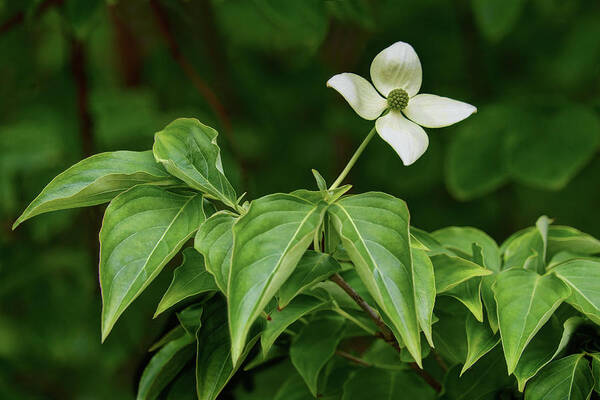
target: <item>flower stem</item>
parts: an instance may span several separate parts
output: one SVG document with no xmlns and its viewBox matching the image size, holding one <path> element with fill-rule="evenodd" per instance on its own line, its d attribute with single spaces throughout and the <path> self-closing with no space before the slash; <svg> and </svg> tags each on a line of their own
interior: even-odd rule
<svg viewBox="0 0 600 400">
<path fill-rule="evenodd" d="M 376 128 L 373 127 L 361 144 L 355 152 L 344 169 L 328 190 L 332 190 L 336 188 L 340 185 L 352 168 L 376 132 Z"/>
</svg>

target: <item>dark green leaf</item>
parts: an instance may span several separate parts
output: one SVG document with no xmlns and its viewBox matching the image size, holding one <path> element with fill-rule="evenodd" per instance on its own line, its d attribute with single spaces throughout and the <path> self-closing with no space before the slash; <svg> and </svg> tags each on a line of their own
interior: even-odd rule
<svg viewBox="0 0 600 400">
<path fill-rule="evenodd" d="M 201 319 L 203 312 L 203 308 L 202 304 L 194 304 L 181 311 L 176 314 L 180 324 L 189 335 L 195 336 L 197 331 L 201 325 Z"/>
<path fill-rule="evenodd" d="M 424 383 L 422 379 L 412 371 L 397 371 L 374 368 L 364 368 L 356 372 L 344 385 L 344 389 L 342 400 L 395 399 L 416 399 L 423 400 L 434 399 L 436 395 L 435 391 L 430 387 Z"/>
<path fill-rule="evenodd" d="M 525 396 L 526 400 L 552 399 L 577 400 L 588 400 L 594 387 L 594 378 L 588 361 L 585 359 L 583 354 L 575 354 L 570 356 L 554 361 L 543 368 L 538 375 L 536 375 L 526 387 Z"/>
<path fill-rule="evenodd" d="M 473 315 L 468 315 L 466 322 L 466 331 L 468 350 L 466 360 L 460 373 L 460 377 L 474 364 L 482 357 L 499 344 L 500 338 L 499 334 L 494 334 L 488 324 L 477 321 Z"/>
</svg>

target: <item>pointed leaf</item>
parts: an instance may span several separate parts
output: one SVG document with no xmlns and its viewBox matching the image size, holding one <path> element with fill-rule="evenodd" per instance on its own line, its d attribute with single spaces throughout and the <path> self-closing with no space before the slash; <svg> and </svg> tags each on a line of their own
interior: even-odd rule
<svg viewBox="0 0 600 400">
<path fill-rule="evenodd" d="M 592 355 L 591 353 L 592 359 L 592 371 L 593 377 L 595 381 L 594 391 L 597 393 L 600 393 L 600 353 L 593 353 Z"/>
<path fill-rule="evenodd" d="M 542 369 L 538 375 L 527 385 L 525 393 L 525 400 L 551 399 L 578 400 L 588 400 L 594 387 L 594 378 L 588 361 L 585 359 L 583 354 L 575 354 L 552 362 Z"/>
<path fill-rule="evenodd" d="M 150 283 L 190 237 L 204 219 L 203 203 L 200 195 L 182 195 L 173 193 L 154 186 L 141 185 L 133 188 L 117 196 L 110 204 L 106 210 L 100 235 L 100 279 L 103 303 L 102 318 L 102 339 L 106 338 L 118 318 L 129 305 Z"/>
<path fill-rule="evenodd" d="M 315 320 L 304 326 L 290 347 L 290 358 L 292 363 L 304 380 L 315 398 L 317 394 L 317 384 L 320 371 L 334 354 L 337 347 L 342 337 L 342 332 L 344 329 L 344 319 L 340 317 L 336 318 L 323 318 Z"/>
<path fill-rule="evenodd" d="M 581 255 L 589 255 L 600 254 L 600 240 L 578 230 L 567 226 L 550 226 L 548 233 L 548 258 L 550 259 L 559 252 L 566 251 Z"/>
<path fill-rule="evenodd" d="M 270 320 L 267 320 L 266 327 L 261 336 L 261 345 L 264 357 L 268 353 L 276 339 L 293 323 L 305 315 L 310 313 L 320 308 L 327 303 L 314 297 L 305 295 L 299 295 L 283 309 L 272 312 L 270 316 Z"/>
<path fill-rule="evenodd" d="M 321 223 L 323 211 L 323 203 L 314 204 L 300 197 L 288 194 L 274 194 L 259 199 L 252 202 L 246 214 L 239 219 L 233 227 L 234 241 L 231 266 L 228 284 L 229 306 L 229 322 L 232 340 L 232 352 L 234 363 L 238 359 L 245 345 L 246 336 L 251 325 L 286 280 L 292 273 L 298 262 L 312 241 L 315 232 Z"/>
<path fill-rule="evenodd" d="M 155 317 L 176 304 L 184 300 L 202 293 L 214 291 L 218 290 L 214 278 L 205 268 L 203 257 L 194 248 L 188 248 L 183 251 L 183 262 L 174 272 L 173 278 L 169 287 L 163 296 L 156 310 Z"/>
<path fill-rule="evenodd" d="M 203 312 L 203 304 L 198 303 L 187 307 L 181 311 L 176 314 L 180 324 L 189 335 L 195 336 L 197 331 L 201 325 L 201 319 Z"/>
<path fill-rule="evenodd" d="M 177 326 L 169 331 L 152 345 L 148 350 L 149 352 L 153 352 L 159 349 L 168 343 L 185 335 L 186 333 L 185 329 L 181 325 L 177 325 Z"/>
<path fill-rule="evenodd" d="M 494 298 L 493 286 L 496 280 L 497 274 L 493 274 L 482 277 L 481 286 L 481 296 L 484 304 L 489 325 L 493 332 L 497 333 L 499 329 L 498 324 L 497 307 L 495 297 Z"/>
<path fill-rule="evenodd" d="M 387 316 L 391 322 L 391 328 L 398 340 L 405 343 L 419 365 L 421 361 L 419 325 L 416 313 L 414 282 L 415 278 L 411 254 L 409 230 L 409 213 L 404 201 L 383 193 L 371 192 L 358 195 L 346 197 L 331 205 L 329 209 L 331 220 L 360 277 L 380 308 Z"/>
<path fill-rule="evenodd" d="M 571 288 L 571 295 L 566 301 L 597 324 L 600 324 L 600 293 L 598 289 L 600 286 L 600 261 L 583 259 L 574 259 L 563 263 L 553 269 L 553 273 L 557 276 Z"/>
<path fill-rule="evenodd" d="M 212 128 L 201 123 L 197 119 L 189 118 L 180 118 L 167 125 L 163 130 L 155 134 L 155 140 L 153 151 L 155 159 L 163 165 L 169 173 L 185 182 L 189 186 L 204 193 L 211 198 L 218 199 L 230 207 L 235 208 L 237 197 L 235 191 L 225 176 L 221 165 L 220 150 L 216 143 L 218 132 Z"/>
<path fill-rule="evenodd" d="M 466 360 L 460 373 L 460 377 L 474 364 L 483 356 L 497 346 L 500 341 L 500 337 L 499 334 L 494 334 L 488 324 L 477 321 L 473 315 L 467 315 L 466 330 L 468 349 Z"/>
<path fill-rule="evenodd" d="M 306 288 L 313 284 L 326 279 L 335 273 L 341 272 L 341 266 L 331 255 L 315 251 L 308 250 L 301 258 L 293 273 L 284 283 L 279 291 L 279 308 L 285 308 L 291 300 Z"/>
<path fill-rule="evenodd" d="M 497 304 L 498 321 L 509 374 L 514 371 L 524 349 L 534 336 L 549 319 L 556 309 L 570 294 L 569 288 L 557 278 L 551 275 L 542 276 L 532 271 L 520 269 L 510 269 L 498 274 L 494 291 Z"/>
<path fill-rule="evenodd" d="M 123 151 L 118 151 L 97 154 L 83 160 L 72 166 L 54 178 L 31 203 L 13 225 L 13 229 L 26 220 L 42 213 L 59 210 L 101 204 L 109 201 L 122 192 L 138 184 L 151 183 L 158 185 L 174 184 L 178 182 L 168 174 L 162 166 L 155 161 L 150 151 L 141 152 Z"/>
<path fill-rule="evenodd" d="M 482 249 L 483 257 L 483 266 L 491 270 L 496 271 L 500 271 L 500 252 L 497 244 L 492 238 L 482 231 L 478 229 L 470 227 L 449 227 L 434 231 L 431 235 L 445 247 L 451 250 L 459 250 L 465 254 L 472 255 L 473 247 L 473 243 L 477 244 Z"/>
<path fill-rule="evenodd" d="M 443 295 L 454 297 L 467 307 L 467 308 L 479 322 L 483 322 L 483 306 L 481 298 L 481 278 L 475 278 L 462 283 L 443 293 Z"/>
<path fill-rule="evenodd" d="M 152 358 L 144 370 L 138 387 L 137 400 L 153 400 L 157 398 L 161 392 L 177 375 L 182 370 L 186 363 L 192 359 L 194 355 L 194 337 L 187 334 L 168 343 L 157 352 Z"/>
<path fill-rule="evenodd" d="M 473 278 L 481 276 L 489 275 L 493 272 L 463 258 L 444 254 L 431 256 L 435 274 L 435 286 L 438 293 L 444 293 Z"/>
<path fill-rule="evenodd" d="M 434 268 L 430 259 L 424 250 L 412 249 L 413 261 L 414 287 L 416 310 L 417 318 L 419 325 L 425 336 L 430 346 L 434 347 L 432 335 L 433 312 L 436 295 L 436 288 L 435 283 Z"/>
<path fill-rule="evenodd" d="M 196 235 L 194 242 L 195 249 L 203 255 L 206 265 L 206 270 L 214 276 L 216 283 L 222 292 L 227 295 L 227 287 L 229 274 L 231 263 L 231 254 L 233 246 L 233 225 L 238 218 L 232 213 L 227 211 L 221 211 L 214 214 L 205 221 L 200 227 Z"/>
<path fill-rule="evenodd" d="M 523 391 L 528 380 L 535 376 L 541 369 L 551 361 L 566 347 L 575 331 L 583 322 L 583 318 L 573 317 L 569 319 L 562 326 L 554 315 L 540 330 L 539 332 L 526 347 L 515 369 L 514 374 L 518 382 L 519 390 Z"/>
</svg>

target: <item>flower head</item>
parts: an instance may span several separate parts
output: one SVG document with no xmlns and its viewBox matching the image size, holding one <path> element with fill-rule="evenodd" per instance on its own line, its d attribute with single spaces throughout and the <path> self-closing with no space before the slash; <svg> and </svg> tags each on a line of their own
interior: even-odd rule
<svg viewBox="0 0 600 400">
<path fill-rule="evenodd" d="M 372 84 L 361 76 L 351 73 L 338 74 L 329 79 L 327 86 L 333 88 L 342 95 L 359 116 L 368 120 L 376 120 L 376 131 L 397 153 L 405 165 L 411 165 L 426 151 L 429 142 L 427 134 L 421 127 L 434 128 L 449 126 L 466 118 L 477 111 L 476 107 L 469 104 L 448 98 L 430 94 L 418 94 L 422 80 L 422 71 L 420 61 L 412 46 L 403 42 L 397 42 L 379 53 L 373 60 L 370 70 Z"/>
</svg>

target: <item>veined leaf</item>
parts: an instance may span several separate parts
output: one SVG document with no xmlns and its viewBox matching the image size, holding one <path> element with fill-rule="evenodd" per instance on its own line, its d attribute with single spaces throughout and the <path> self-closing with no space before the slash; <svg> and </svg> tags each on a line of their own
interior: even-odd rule
<svg viewBox="0 0 600 400">
<path fill-rule="evenodd" d="M 556 309 L 570 294 L 569 288 L 559 279 L 552 275 L 546 275 L 542 276 L 532 271 L 517 268 L 504 271 L 498 275 L 494 289 L 495 298 L 497 303 L 497 308 L 499 327 L 509 374 L 513 373 L 524 349 L 534 336 L 549 319 Z"/>
<path fill-rule="evenodd" d="M 163 296 L 156 310 L 155 317 L 176 304 L 188 298 L 199 294 L 218 290 L 213 276 L 205 268 L 203 257 L 194 248 L 188 248 L 183 251 L 183 262 L 174 272 L 173 278 L 169 287 Z"/>
<path fill-rule="evenodd" d="M 594 390 L 596 393 L 600 393 L 600 353 L 593 353 L 592 355 L 591 353 L 592 359 L 592 372 L 595 382 Z"/>
<path fill-rule="evenodd" d="M 411 254 L 409 230 L 409 213 L 404 201 L 383 193 L 372 192 L 344 198 L 330 206 L 328 211 L 332 222 L 354 264 L 358 274 L 377 304 L 391 321 L 391 328 L 398 340 L 404 342 L 419 365 L 421 364 L 419 324 L 416 313 L 415 296 L 415 274 Z"/>
<path fill-rule="evenodd" d="M 345 320 L 340 317 L 328 317 L 313 320 L 302 328 L 290 347 L 290 359 L 292 363 L 305 382 L 312 394 L 316 397 L 317 393 L 317 385 L 320 372 L 327 362 L 333 356 L 338 345 L 342 339 L 342 335 L 345 325 Z"/>
<path fill-rule="evenodd" d="M 444 254 L 440 254 L 431 257 L 435 274 L 435 286 L 438 293 L 443 293 L 473 278 L 492 274 L 492 271 L 486 269 L 470 261 L 463 258 Z"/>
<path fill-rule="evenodd" d="M 200 227 L 195 237 L 194 246 L 204 257 L 207 271 L 213 275 L 218 286 L 223 293 L 227 296 L 227 287 L 229 274 L 231 263 L 231 255 L 233 244 L 233 225 L 238 218 L 232 213 L 227 211 L 221 211 L 214 214 L 205 221 Z"/>
<path fill-rule="evenodd" d="M 544 266 L 544 248 L 545 250 L 544 240 L 540 231 L 536 228 L 527 231 L 510 241 L 504 250 L 503 256 L 504 260 L 503 269 L 508 269 L 514 267 L 530 269 L 539 273 L 543 272 Z"/>
<path fill-rule="evenodd" d="M 26 220 L 42 213 L 71 208 L 90 206 L 108 202 L 120 193 L 138 184 L 151 183 L 158 185 L 174 184 L 178 182 L 169 175 L 161 165 L 154 160 L 151 152 L 117 151 L 97 154 L 83 160 L 72 166 L 54 178 L 31 203 L 13 225 L 13 229 Z"/>
<path fill-rule="evenodd" d="M 425 231 L 415 227 L 411 226 L 410 228 L 411 238 L 411 244 L 416 239 L 422 246 L 426 247 L 427 253 L 430 257 L 439 254 L 444 254 L 453 255 L 453 253 L 444 247 L 430 234 Z"/>
<path fill-rule="evenodd" d="M 436 288 L 435 283 L 434 268 L 430 259 L 427 255 L 425 251 L 417 249 L 412 249 L 413 261 L 414 287 L 415 301 L 417 318 L 419 325 L 425 336 L 430 346 L 434 347 L 432 334 L 433 312 L 436 295 Z"/>
<path fill-rule="evenodd" d="M 137 396 L 137 400 L 153 400 L 157 398 L 161 392 L 177 375 L 183 368 L 188 361 L 192 359 L 194 355 L 193 336 L 186 334 L 164 345 L 152 358 L 144 370 L 139 385 Z"/>
<path fill-rule="evenodd" d="M 183 310 L 176 314 L 180 324 L 187 333 L 192 336 L 195 336 L 197 331 L 201 326 L 201 318 L 204 310 L 203 303 L 197 303 L 187 307 Z"/>
<path fill-rule="evenodd" d="M 548 233 L 548 258 L 550 259 L 559 252 L 566 251 L 581 255 L 589 255 L 600 254 L 600 240 L 578 230 L 567 226 L 550 226 Z"/>
<path fill-rule="evenodd" d="M 103 303 L 102 318 L 102 339 L 104 340 L 121 314 L 129 305 L 150 283 L 190 237 L 205 218 L 201 195 L 182 195 L 173 193 L 154 186 L 141 185 L 122 193 L 113 200 L 106 210 L 100 235 L 100 279 Z"/>
<path fill-rule="evenodd" d="M 322 222 L 324 203 L 314 204 L 300 197 L 288 194 L 274 194 L 253 201 L 248 210 L 233 226 L 234 239 L 232 261 L 228 282 L 229 310 L 229 323 L 232 341 L 232 354 L 234 363 L 238 360 L 245 345 L 246 336 L 251 325 L 286 280 L 291 274 L 312 240 L 315 232 Z"/>
<path fill-rule="evenodd" d="M 227 309 L 226 302 L 219 297 L 215 297 L 205 304 L 202 320 L 202 327 L 197 331 L 196 386 L 197 395 L 199 400 L 215 400 L 227 383 L 235 373 L 246 356 L 258 339 L 258 335 L 253 336 L 242 353 L 237 363 L 232 363 L 229 331 L 227 327 Z"/>
<path fill-rule="evenodd" d="M 283 309 L 272 312 L 270 316 L 270 320 L 267 320 L 266 327 L 261 336 L 261 344 L 263 356 L 266 356 L 275 341 L 285 330 L 290 325 L 305 315 L 320 308 L 327 303 L 314 297 L 305 295 L 299 295 Z"/>
<path fill-rule="evenodd" d="M 331 255 L 315 251 L 309 250 L 302 256 L 294 271 L 281 287 L 279 291 L 279 307 L 283 308 L 287 306 L 291 300 L 309 286 L 320 281 L 324 280 L 335 273 L 341 271 L 341 266 Z"/>
<path fill-rule="evenodd" d="M 364 368 L 359 370 L 348 379 L 343 387 L 343 393 L 342 400 L 387 399 L 408 399 L 431 400 L 436 399 L 436 394 L 434 390 L 423 382 L 417 375 L 410 371 L 401 371 L 373 368 Z"/>
<path fill-rule="evenodd" d="M 481 286 L 482 282 L 481 278 L 478 277 L 464 282 L 443 293 L 442 295 L 451 296 L 458 300 L 467 307 L 467 308 L 478 321 L 483 322 L 483 306 L 481 298 Z"/>
<path fill-rule="evenodd" d="M 571 337 L 577 328 L 583 323 L 584 318 L 574 317 L 568 319 L 562 327 L 557 318 L 553 316 L 540 330 L 539 332 L 526 347 L 515 369 L 514 374 L 518 382 L 519 390 L 523 391 L 528 380 L 535 376 L 541 369 L 555 358 L 567 345 Z"/>
<path fill-rule="evenodd" d="M 474 364 L 482 357 L 498 345 L 500 341 L 500 337 L 498 334 L 494 334 L 488 324 L 477 321 L 473 315 L 468 315 L 466 322 L 466 331 L 468 350 L 466 360 L 460 373 L 460 377 Z"/>
<path fill-rule="evenodd" d="M 575 259 L 565 262 L 555 267 L 552 272 L 571 288 L 571 295 L 566 301 L 597 324 L 600 324 L 600 293 L 598 289 L 600 286 L 600 261 L 585 259 Z"/>
<path fill-rule="evenodd" d="M 542 369 L 527 386 L 525 393 L 525 400 L 531 400 L 546 399 L 583 400 L 589 399 L 594 386 L 594 378 L 588 362 L 584 357 L 584 354 L 575 354 L 552 362 Z"/>
<path fill-rule="evenodd" d="M 197 119 L 189 118 L 179 118 L 168 125 L 161 131 L 155 134 L 155 140 L 153 148 L 154 157 L 158 162 L 162 163 L 168 172 L 185 182 L 189 186 L 205 193 L 207 197 L 218 199 L 230 207 L 235 208 L 237 197 L 235 191 L 224 174 L 220 156 L 220 149 L 216 143 L 218 134 L 216 130 L 201 123 Z"/>
<path fill-rule="evenodd" d="M 501 263 L 500 256 L 500 252 L 497 244 L 489 235 L 478 229 L 471 227 L 447 227 L 434 232 L 430 235 L 445 247 L 451 250 L 457 250 L 472 257 L 473 253 L 473 243 L 477 244 L 482 250 L 483 258 L 483 262 L 482 266 L 494 271 L 499 271 Z"/>
</svg>

